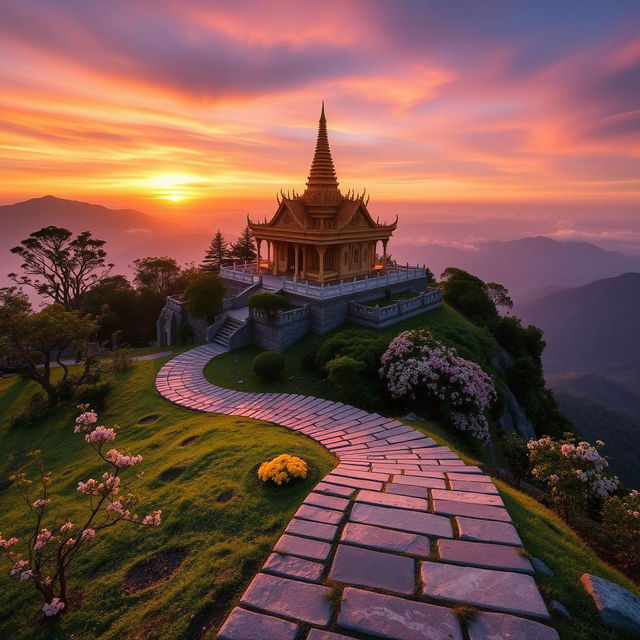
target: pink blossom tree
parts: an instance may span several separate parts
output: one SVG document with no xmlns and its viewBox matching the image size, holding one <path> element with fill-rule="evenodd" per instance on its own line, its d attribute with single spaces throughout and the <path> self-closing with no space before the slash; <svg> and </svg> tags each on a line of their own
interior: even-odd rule
<svg viewBox="0 0 640 640">
<path fill-rule="evenodd" d="M 96 425 L 98 415 L 85 405 L 80 405 L 81 413 L 76 420 L 75 433 L 84 434 L 84 439 L 102 461 L 109 465 L 99 481 L 93 478 L 78 482 L 77 490 L 87 499 L 87 515 L 80 525 L 68 520 L 52 524 L 47 517 L 52 498 L 50 490 L 51 473 L 47 471 L 40 451 L 33 451 L 30 456 L 37 475 L 34 481 L 23 472 L 10 477 L 12 484 L 21 491 L 32 521 L 31 533 L 22 539 L 15 537 L 4 538 L 0 533 L 0 552 L 11 564 L 10 573 L 19 580 L 32 584 L 45 601 L 42 610 L 45 616 L 52 617 L 68 609 L 68 576 L 69 568 L 77 554 L 88 546 L 99 532 L 122 522 L 143 526 L 159 526 L 161 522 L 161 511 L 157 510 L 141 518 L 131 511 L 138 502 L 134 494 L 122 492 L 143 476 L 140 472 L 124 483 L 122 474 L 142 461 L 142 456 L 121 452 L 109 445 L 116 437 L 115 429 Z"/>
</svg>

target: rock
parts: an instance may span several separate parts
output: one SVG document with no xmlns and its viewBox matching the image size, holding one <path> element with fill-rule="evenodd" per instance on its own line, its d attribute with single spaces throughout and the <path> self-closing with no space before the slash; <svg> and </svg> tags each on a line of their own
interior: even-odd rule
<svg viewBox="0 0 640 640">
<path fill-rule="evenodd" d="M 508 373 L 512 370 L 513 366 L 512 360 L 508 352 L 502 347 L 499 344 L 496 353 L 491 360 L 491 366 L 496 370 L 502 373 Z"/>
<path fill-rule="evenodd" d="M 535 557 L 531 558 L 531 562 L 536 572 L 537 573 L 549 576 L 553 576 L 554 572 L 540 559 Z"/>
<path fill-rule="evenodd" d="M 573 618 L 567 609 L 563 604 L 556 600 L 552 600 L 550 605 L 552 612 L 556 613 L 560 616 L 565 618 L 569 620 Z"/>
<path fill-rule="evenodd" d="M 592 597 L 599 612 L 600 617 L 604 625 L 616 628 L 625 629 L 640 633 L 640 597 L 628 590 L 614 583 L 591 574 L 586 573 L 581 576 L 580 580 L 583 586 Z"/>
<path fill-rule="evenodd" d="M 503 383 L 502 388 L 504 393 L 506 404 L 505 408 L 502 414 L 498 419 L 498 425 L 505 429 L 507 432 L 516 433 L 527 440 L 537 437 L 536 436 L 533 424 L 519 403 L 516 397 L 507 385 Z"/>
<path fill-rule="evenodd" d="M 236 607 L 229 616 L 219 633 L 218 640 L 259 640 L 266 637 L 276 637 L 282 640 L 295 640 L 298 636 L 299 626 L 291 622 L 270 616 L 249 611 Z"/>
<path fill-rule="evenodd" d="M 412 421 L 416 421 L 418 418 L 416 414 L 411 412 L 409 413 L 407 413 L 403 418 L 403 420 Z"/>
</svg>

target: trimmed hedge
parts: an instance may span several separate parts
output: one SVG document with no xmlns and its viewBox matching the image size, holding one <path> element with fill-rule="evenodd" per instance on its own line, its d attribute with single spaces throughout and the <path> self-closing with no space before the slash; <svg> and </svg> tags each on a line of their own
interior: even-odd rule
<svg viewBox="0 0 640 640">
<path fill-rule="evenodd" d="M 255 374 L 261 378 L 268 380 L 279 376 L 284 369 L 285 365 L 285 361 L 284 356 L 280 353 L 272 351 L 266 351 L 261 353 L 254 359 L 252 367 Z"/>
</svg>

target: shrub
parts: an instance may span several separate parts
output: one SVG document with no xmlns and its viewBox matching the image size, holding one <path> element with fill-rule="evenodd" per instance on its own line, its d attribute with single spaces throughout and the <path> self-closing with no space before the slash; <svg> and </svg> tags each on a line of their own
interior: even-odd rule
<svg viewBox="0 0 640 640">
<path fill-rule="evenodd" d="M 261 378 L 266 379 L 271 379 L 277 377 L 284 370 L 285 364 L 284 356 L 280 353 L 272 351 L 266 351 L 261 353 L 254 359 L 252 367 L 255 374 Z"/>
<path fill-rule="evenodd" d="M 481 441 L 489 437 L 488 423 L 485 414 L 497 398 L 492 378 L 476 363 L 459 357 L 456 351 L 441 344 L 426 329 L 401 332 L 391 343 L 381 359 L 380 373 L 392 398 L 403 398 L 423 409 L 437 413 L 440 419 L 448 420 L 456 429 L 469 432 Z"/>
<path fill-rule="evenodd" d="M 10 426 L 16 428 L 28 428 L 37 424 L 39 420 L 43 419 L 49 411 L 49 405 L 47 395 L 43 392 L 38 391 L 31 396 L 26 406 L 12 415 L 10 419 Z"/>
<path fill-rule="evenodd" d="M 259 479 L 265 483 L 270 481 L 278 485 L 289 482 L 293 479 L 306 477 L 308 472 L 308 465 L 304 460 L 298 457 L 287 454 L 282 454 L 268 461 L 262 463 L 257 472 Z"/>
<path fill-rule="evenodd" d="M 264 291 L 255 293 L 250 296 L 249 295 L 248 304 L 250 308 L 263 311 L 269 315 L 273 315 L 280 310 L 287 310 L 292 308 L 292 306 L 285 295 L 277 294 Z"/>
<path fill-rule="evenodd" d="M 326 365 L 326 369 L 328 374 L 327 379 L 341 391 L 345 391 L 358 380 L 362 372 L 366 369 L 366 365 L 361 361 L 355 359 L 348 356 L 341 356 L 329 361 Z"/>
<path fill-rule="evenodd" d="M 122 372 L 130 368 L 133 361 L 133 349 L 119 348 L 112 352 L 110 363 L 112 371 Z"/>
<path fill-rule="evenodd" d="M 195 317 L 204 319 L 210 323 L 221 306 L 226 290 L 222 280 L 220 277 L 211 273 L 202 273 L 194 278 L 186 288 L 184 294 L 188 311 Z"/>
<path fill-rule="evenodd" d="M 311 372 L 316 369 L 316 364 L 318 349 L 317 345 L 313 345 L 307 349 L 302 353 L 300 357 L 300 361 L 302 368 L 306 371 Z"/>
<path fill-rule="evenodd" d="M 529 450 L 526 443 L 521 437 L 516 434 L 503 434 L 498 441 L 498 448 L 502 462 L 510 474 L 513 482 L 516 488 L 520 487 L 521 480 L 526 476 L 529 468 Z"/>
<path fill-rule="evenodd" d="M 78 386 L 75 391 L 75 399 L 78 403 L 91 405 L 98 409 L 102 409 L 104 405 L 107 396 L 112 389 L 112 385 L 108 382 L 101 382 L 93 384 L 86 384 Z"/>
<path fill-rule="evenodd" d="M 589 498 L 607 499 L 618 487 L 618 478 L 607 471 L 608 461 L 598 453 L 604 446 L 604 442 L 598 440 L 593 446 L 584 441 L 576 444 L 577 437 L 568 432 L 564 438 L 557 440 L 548 436 L 528 442 L 530 464 L 534 465 L 530 474 L 548 488 L 554 508 L 565 518 L 577 507 L 584 508 Z"/>
<path fill-rule="evenodd" d="M 621 497 L 617 496 L 611 497 L 605 501 L 603 508 L 603 516 L 602 523 L 605 534 L 606 543 L 622 565 L 628 567 L 634 567 L 640 565 L 640 492 L 633 490 L 626 495 Z"/>
<path fill-rule="evenodd" d="M 346 356 L 364 363 L 368 374 L 375 380 L 380 358 L 387 347 L 388 339 L 356 330 L 348 330 L 341 332 L 325 341 L 318 349 L 316 360 L 317 368 L 326 370 L 326 366 L 328 362 L 340 356 Z"/>
</svg>

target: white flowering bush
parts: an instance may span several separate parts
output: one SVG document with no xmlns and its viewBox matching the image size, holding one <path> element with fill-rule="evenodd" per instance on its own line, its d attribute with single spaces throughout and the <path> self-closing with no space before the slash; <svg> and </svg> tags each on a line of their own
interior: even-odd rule
<svg viewBox="0 0 640 640">
<path fill-rule="evenodd" d="M 459 357 L 455 349 L 444 346 L 425 330 L 404 331 L 392 340 L 381 359 L 380 373 L 392 398 L 407 398 L 424 410 L 430 411 L 442 419 L 448 420 L 456 429 L 468 432 L 478 439 L 485 440 L 489 438 L 489 428 L 485 413 L 491 407 L 497 396 L 492 379 L 477 363 Z"/>
<path fill-rule="evenodd" d="M 592 498 L 606 499 L 615 492 L 619 484 L 618 478 L 608 471 L 608 462 L 600 453 L 605 443 L 599 440 L 593 445 L 587 442 L 578 442 L 573 434 L 567 433 L 563 439 L 556 439 L 546 436 L 537 440 L 532 440 L 528 442 L 529 456 L 532 467 L 531 473 L 534 478 L 548 487 L 554 507 L 566 518 L 577 505 L 583 507 L 587 499 Z"/>
<path fill-rule="evenodd" d="M 602 524 L 605 535 L 605 541 L 620 563 L 626 567 L 636 567 L 640 565 L 640 491 L 632 490 L 624 496 L 612 496 L 604 503 Z"/>
<path fill-rule="evenodd" d="M 123 453 L 109 445 L 116 437 L 115 429 L 96 425 L 98 415 L 85 405 L 81 405 L 82 414 L 76 420 L 75 433 L 83 434 L 85 441 L 108 467 L 99 481 L 93 478 L 78 482 L 77 490 L 87 501 L 87 514 L 78 525 L 68 520 L 56 523 L 49 518 L 48 510 L 52 500 L 50 489 L 51 473 L 46 471 L 41 452 L 35 451 L 30 454 L 36 473 L 36 480 L 31 480 L 24 472 L 10 477 L 12 485 L 22 492 L 32 521 L 30 534 L 21 539 L 17 537 L 4 538 L 0 533 L 0 553 L 11 565 L 10 574 L 26 584 L 32 584 L 45 601 L 41 612 L 50 618 L 68 610 L 68 569 L 78 553 L 85 550 L 97 533 L 122 521 L 143 526 L 159 526 L 161 522 L 161 511 L 157 510 L 141 518 L 131 511 L 137 501 L 134 495 L 121 493 L 143 474 L 138 474 L 125 483 L 122 478 L 124 471 L 142 462 L 142 456 Z"/>
</svg>

